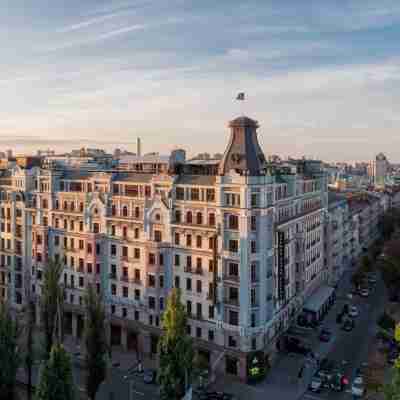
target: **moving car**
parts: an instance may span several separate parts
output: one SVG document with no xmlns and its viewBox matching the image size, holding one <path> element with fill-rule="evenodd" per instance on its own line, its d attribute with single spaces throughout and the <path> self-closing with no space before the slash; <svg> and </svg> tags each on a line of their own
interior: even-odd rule
<svg viewBox="0 0 400 400">
<path fill-rule="evenodd" d="M 353 396 L 354 397 L 361 397 L 363 396 L 365 392 L 365 388 L 363 378 L 362 376 L 356 376 L 351 387 L 351 393 Z"/>
<path fill-rule="evenodd" d="M 352 306 L 350 307 L 349 316 L 355 318 L 353 317 L 357 317 L 359 314 L 358 310 L 356 306 Z"/>
<path fill-rule="evenodd" d="M 148 369 L 144 371 L 143 379 L 144 383 L 150 384 L 155 382 L 156 377 L 156 373 L 155 371 L 151 369 Z"/>
<path fill-rule="evenodd" d="M 321 388 L 322 388 L 323 382 L 322 378 L 317 374 L 316 376 L 315 374 L 311 381 L 309 387 L 310 390 L 314 392 L 320 392 Z"/>
<path fill-rule="evenodd" d="M 320 341 L 323 342 L 328 342 L 330 341 L 332 336 L 332 332 L 329 330 L 325 328 L 323 328 L 320 333 L 319 338 Z"/>
<path fill-rule="evenodd" d="M 366 288 L 365 288 L 360 291 L 360 295 L 363 297 L 368 297 L 369 295 L 369 290 Z"/>
</svg>

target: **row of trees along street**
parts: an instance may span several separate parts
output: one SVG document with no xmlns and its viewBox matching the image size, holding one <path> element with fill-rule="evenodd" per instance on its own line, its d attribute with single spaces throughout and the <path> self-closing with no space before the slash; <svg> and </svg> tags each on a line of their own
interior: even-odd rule
<svg viewBox="0 0 400 400">
<path fill-rule="evenodd" d="M 0 365 L 8 368 L 0 368 L 0 400 L 18 400 L 16 395 L 17 381 L 16 376 L 19 368 L 24 368 L 27 376 L 26 395 L 27 400 L 73 400 L 78 398 L 78 393 L 74 386 L 71 357 L 63 346 L 63 327 L 64 287 L 60 282 L 63 268 L 61 264 L 49 261 L 45 267 L 40 305 L 40 309 L 44 341 L 38 349 L 34 339 L 36 335 L 35 318 L 35 304 L 32 296 L 28 304 L 17 316 L 13 316 L 11 309 L 6 302 L 0 304 Z M 182 398 L 190 384 L 195 373 L 199 373 L 202 362 L 195 357 L 191 338 L 187 333 L 187 316 L 185 308 L 181 301 L 179 290 L 174 289 L 167 300 L 167 306 L 161 320 L 164 332 L 159 341 L 160 364 L 157 375 L 161 398 L 170 400 Z M 111 350 L 106 332 L 106 314 L 103 296 L 90 285 L 86 288 L 85 301 L 85 317 L 84 332 L 85 354 L 85 387 L 87 396 L 90 400 L 94 400 L 99 386 L 106 376 L 106 371 L 109 366 L 108 360 Z M 34 391 L 32 383 L 33 366 L 40 360 L 39 380 Z"/>
</svg>

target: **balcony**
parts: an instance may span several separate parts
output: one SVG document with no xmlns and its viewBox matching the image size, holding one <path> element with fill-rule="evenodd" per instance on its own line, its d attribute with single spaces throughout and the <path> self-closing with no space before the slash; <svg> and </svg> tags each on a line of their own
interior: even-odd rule
<svg viewBox="0 0 400 400">
<path fill-rule="evenodd" d="M 231 275 L 225 274 L 227 275 L 223 275 L 223 280 L 228 281 L 239 282 L 240 280 L 240 279 L 239 275 Z"/>
</svg>

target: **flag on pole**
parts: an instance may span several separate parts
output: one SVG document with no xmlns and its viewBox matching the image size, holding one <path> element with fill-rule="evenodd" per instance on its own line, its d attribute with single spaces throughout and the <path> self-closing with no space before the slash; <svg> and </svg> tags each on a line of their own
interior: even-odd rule
<svg viewBox="0 0 400 400">
<path fill-rule="evenodd" d="M 236 100 L 243 100 L 241 101 L 245 100 L 245 93 L 243 92 L 241 92 L 237 94 Z"/>
</svg>

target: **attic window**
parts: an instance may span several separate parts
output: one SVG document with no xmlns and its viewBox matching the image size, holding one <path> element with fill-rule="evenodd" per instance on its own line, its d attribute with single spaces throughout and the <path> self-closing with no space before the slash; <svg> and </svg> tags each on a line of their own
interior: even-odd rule
<svg viewBox="0 0 400 400">
<path fill-rule="evenodd" d="M 98 213 L 98 209 L 96 208 L 94 208 L 94 214 L 97 215 Z"/>
<path fill-rule="evenodd" d="M 155 219 L 156 221 L 160 221 L 161 218 L 159 213 L 158 213 L 156 214 L 155 215 Z"/>
</svg>

